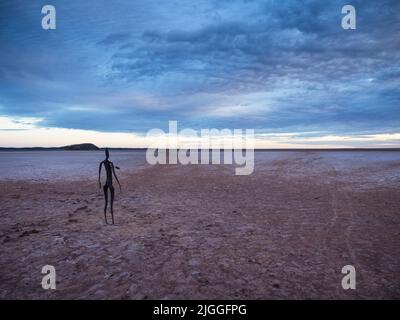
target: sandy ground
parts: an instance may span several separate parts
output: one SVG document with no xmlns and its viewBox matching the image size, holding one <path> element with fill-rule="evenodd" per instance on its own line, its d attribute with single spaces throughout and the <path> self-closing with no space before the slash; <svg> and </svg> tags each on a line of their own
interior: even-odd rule
<svg viewBox="0 0 400 320">
<path fill-rule="evenodd" d="M 1 181 L 0 234 L 0 298 L 5 299 L 285 299 L 400 299 L 400 177 L 378 179 L 384 172 L 400 172 L 400 160 L 352 167 L 342 165 L 345 161 L 314 152 L 290 153 L 286 157 L 258 163 L 252 176 L 234 176 L 232 168 L 223 166 L 183 166 L 177 165 L 148 167 L 122 177 L 123 193 L 117 193 L 115 208 L 116 226 L 105 225 L 103 218 L 103 196 L 94 176 L 92 181 L 42 183 Z M 57 290 L 46 290 L 41 287 L 41 267 L 47 264 L 54 265 L 57 273 Z M 357 290 L 346 290 L 341 287 L 342 267 L 349 264 L 355 266 L 357 273 Z"/>
</svg>

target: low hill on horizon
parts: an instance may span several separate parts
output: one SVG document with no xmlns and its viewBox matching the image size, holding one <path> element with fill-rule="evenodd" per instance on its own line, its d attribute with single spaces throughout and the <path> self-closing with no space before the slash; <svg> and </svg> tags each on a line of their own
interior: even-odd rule
<svg viewBox="0 0 400 320">
<path fill-rule="evenodd" d="M 58 147 L 0 147 L 0 151 L 29 151 L 54 150 L 75 151 L 94 151 L 101 150 L 101 148 L 100 148 L 95 145 L 91 143 L 83 143 L 79 144 L 76 144 Z"/>
<path fill-rule="evenodd" d="M 95 145 L 91 143 L 83 143 L 81 144 L 77 144 L 60 147 L 59 149 L 63 150 L 78 151 L 96 151 L 101 149 Z"/>
</svg>

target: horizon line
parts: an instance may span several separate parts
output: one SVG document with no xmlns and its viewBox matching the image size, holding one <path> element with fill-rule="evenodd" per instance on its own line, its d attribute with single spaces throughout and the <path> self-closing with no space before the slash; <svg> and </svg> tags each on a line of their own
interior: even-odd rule
<svg viewBox="0 0 400 320">
<path fill-rule="evenodd" d="M 50 147 L 0 147 L 0 151 L 19 151 L 17 150 L 26 151 L 47 151 L 45 150 L 52 151 L 102 151 L 107 148 L 111 150 L 129 150 L 144 151 L 149 149 L 166 150 L 179 150 L 183 148 L 173 149 L 175 148 L 160 148 L 138 147 L 98 147 L 97 146 L 98 150 L 72 150 L 62 149 L 70 146 Z M 400 151 L 400 147 L 345 147 L 341 148 L 253 148 L 250 150 L 259 151 Z M 204 148 L 187 148 L 187 150 L 217 150 L 221 151 L 228 150 L 247 150 L 244 148 Z"/>
</svg>

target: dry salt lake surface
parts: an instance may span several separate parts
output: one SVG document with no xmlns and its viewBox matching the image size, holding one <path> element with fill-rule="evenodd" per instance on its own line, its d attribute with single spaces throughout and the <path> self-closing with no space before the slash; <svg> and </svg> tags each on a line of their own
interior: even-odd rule
<svg viewBox="0 0 400 320">
<path fill-rule="evenodd" d="M 117 192 L 115 206 L 116 226 L 105 225 L 103 219 L 103 195 L 97 184 L 98 163 L 103 159 L 103 152 L 30 151 L 28 152 L 0 152 L 1 205 L 0 210 L 0 299 L 283 299 L 287 298 L 300 299 L 400 299 L 400 151 L 352 151 L 256 152 L 255 171 L 251 176 L 235 176 L 233 167 L 226 165 L 146 165 L 144 151 L 120 151 L 111 153 L 111 160 L 122 169 L 117 171 L 123 188 L 122 194 Z M 41 288 L 41 268 L 47 264 L 54 265 L 57 273 L 57 290 L 46 291 Z M 357 290 L 343 290 L 341 286 L 343 265 L 353 265 L 356 269 Z"/>
</svg>

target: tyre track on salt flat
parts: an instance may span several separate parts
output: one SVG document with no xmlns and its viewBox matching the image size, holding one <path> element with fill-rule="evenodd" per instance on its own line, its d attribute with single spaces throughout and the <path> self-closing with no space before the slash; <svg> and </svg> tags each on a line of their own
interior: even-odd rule
<svg viewBox="0 0 400 320">
<path fill-rule="evenodd" d="M 338 182 L 338 177 L 339 177 L 337 168 L 332 163 L 324 162 L 326 166 L 330 168 L 333 172 L 334 178 L 334 186 L 331 190 L 332 202 L 331 200 L 333 215 L 329 222 L 326 224 L 327 232 L 333 231 L 337 224 L 339 216 L 338 212 L 343 212 L 344 221 L 349 221 L 346 225 L 344 233 L 344 242 L 351 261 L 347 264 L 355 266 L 356 270 L 362 267 L 357 257 L 351 241 L 352 230 L 354 226 L 355 217 L 351 199 L 349 193 L 343 188 L 339 188 L 342 192 L 346 205 L 346 209 L 341 210 L 338 206 L 338 195 L 339 191 Z M 360 273 L 356 273 L 358 278 L 362 279 L 362 275 Z M 350 213 L 350 218 L 346 219 L 347 217 L 346 213 Z"/>
<path fill-rule="evenodd" d="M 333 170 L 333 188 L 331 185 L 332 181 L 321 180 L 321 184 L 327 188 L 331 199 L 330 206 L 332 213 L 328 221 L 319 227 L 319 237 L 320 241 L 318 243 L 318 259 L 322 265 L 328 266 L 329 264 L 326 260 L 329 255 L 329 251 L 330 247 L 328 244 L 328 240 L 329 234 L 335 227 L 337 223 L 339 217 L 338 198 L 337 196 L 338 192 L 338 183 L 337 174 L 336 170 Z M 313 157 L 309 160 L 310 165 L 312 165 L 316 168 L 321 168 L 321 170 L 328 169 L 327 175 L 330 170 L 332 173 L 332 168 L 326 165 L 321 156 L 316 154 L 312 154 Z M 336 285 L 334 291 L 338 298 L 341 294 L 340 289 L 340 285 Z M 321 211 L 321 216 L 323 213 Z"/>
<path fill-rule="evenodd" d="M 328 186 L 331 199 L 330 204 L 332 214 L 328 220 L 321 229 L 321 244 L 318 250 L 321 263 L 324 261 L 323 257 L 329 256 L 328 253 L 330 247 L 327 240 L 339 241 L 341 239 L 335 229 L 341 228 L 337 221 L 346 221 L 350 220 L 345 227 L 343 241 L 350 258 L 349 264 L 359 267 L 361 266 L 356 256 L 355 251 L 351 244 L 351 236 L 354 223 L 354 214 L 349 194 L 339 186 L 339 176 L 338 171 L 334 165 L 328 162 L 324 161 L 323 157 L 310 158 L 310 163 L 314 163 L 322 168 L 325 167 L 327 171 L 332 173 L 332 180 L 329 184 L 323 183 Z M 343 194 L 346 205 L 346 209 L 340 208 L 339 204 L 340 200 L 339 194 Z M 335 289 L 337 296 L 341 296 L 343 294 L 339 285 Z M 329 234 L 333 234 L 333 237 L 329 238 Z M 345 214 L 349 212 L 350 218 Z M 339 266 L 340 270 L 344 266 Z M 339 218 L 343 216 L 343 220 Z"/>
<path fill-rule="evenodd" d="M 347 209 L 346 212 L 350 212 L 350 218 L 345 230 L 345 235 L 344 239 L 349 254 L 352 260 L 358 265 L 359 265 L 355 252 L 351 244 L 351 238 L 352 230 L 354 226 L 354 220 L 355 216 L 354 215 L 352 203 L 348 192 L 342 189 L 342 194 L 343 194 Z M 332 204 L 333 204 L 334 217 L 330 220 L 329 227 L 332 228 L 336 225 L 338 217 L 337 199 L 338 187 L 337 179 L 338 181 L 338 175 L 336 167 L 332 164 L 326 164 L 331 167 L 334 172 L 335 180 L 335 190 L 332 196 L 333 198 Z"/>
</svg>

